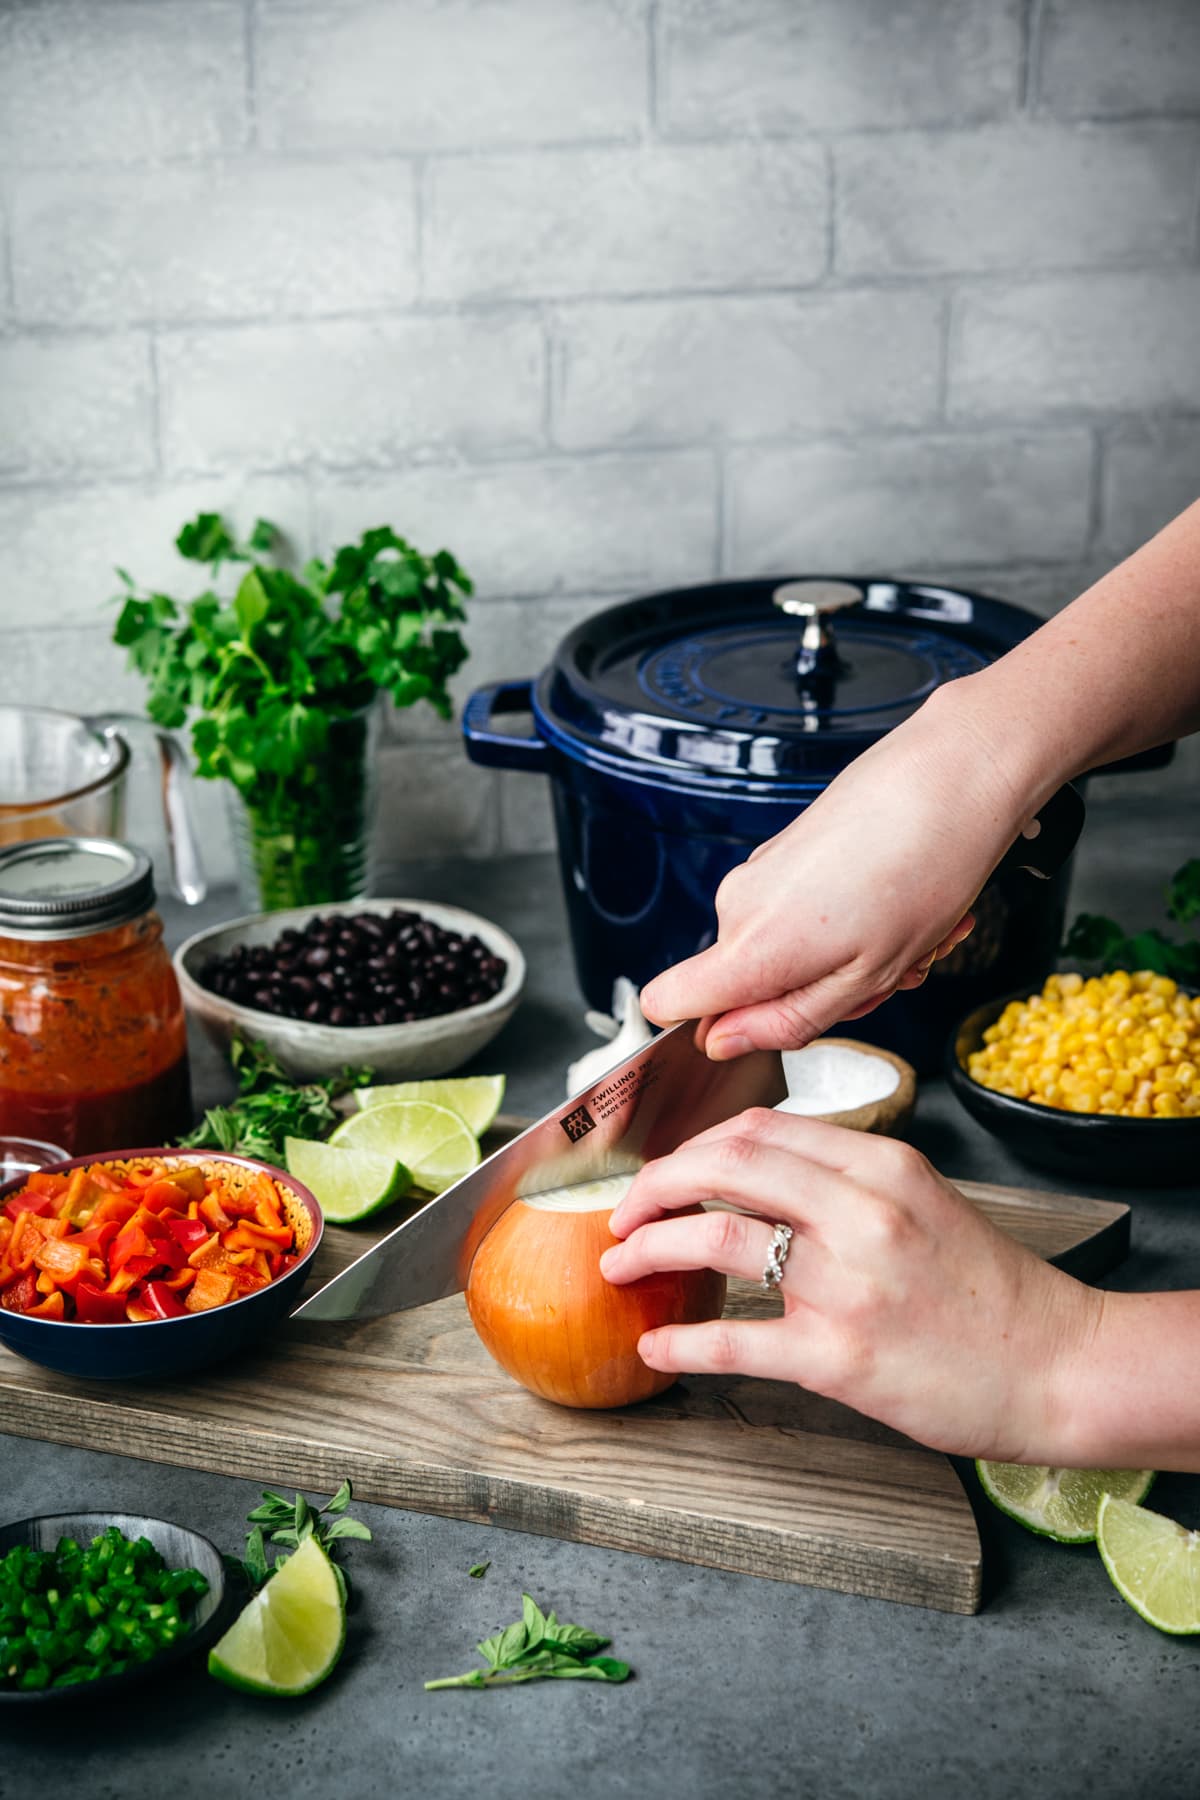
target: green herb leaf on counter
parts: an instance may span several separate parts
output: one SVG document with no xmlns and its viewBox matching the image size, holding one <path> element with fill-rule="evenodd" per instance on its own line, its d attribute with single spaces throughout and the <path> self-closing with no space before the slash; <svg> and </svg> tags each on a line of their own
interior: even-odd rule
<svg viewBox="0 0 1200 1800">
<path fill-rule="evenodd" d="M 1147 969 L 1190 985 L 1200 985 L 1200 939 L 1176 940 L 1154 926 L 1129 935 L 1122 925 L 1103 915 L 1079 914 L 1070 927 L 1062 948 L 1062 956 L 1097 965 L 1101 971 L 1122 968 L 1130 970 Z M 1192 859 L 1177 871 L 1165 889 L 1167 916 L 1184 925 L 1200 917 L 1200 859 Z"/>
<path fill-rule="evenodd" d="M 261 1501 L 246 1516 L 251 1527 L 242 1559 L 226 1559 L 242 1572 L 252 1591 L 257 1591 L 308 1537 L 315 1537 L 330 1559 L 345 1599 L 348 1585 L 347 1577 L 336 1561 L 335 1542 L 345 1539 L 371 1541 L 373 1535 L 367 1525 L 344 1515 L 353 1495 L 350 1481 L 345 1479 L 329 1501 L 315 1507 L 299 1492 L 291 1500 L 271 1490 L 263 1490 Z"/>
<path fill-rule="evenodd" d="M 353 1088 L 371 1085 L 373 1070 L 345 1068 L 339 1076 L 301 1084 L 293 1082 L 262 1043 L 235 1038 L 230 1055 L 238 1084 L 238 1097 L 228 1106 L 207 1109 L 203 1122 L 179 1142 L 187 1148 L 210 1148 L 253 1157 L 278 1165 L 284 1163 L 286 1137 L 322 1138 L 339 1120 L 332 1102 Z"/>
<path fill-rule="evenodd" d="M 459 1687 L 480 1688 L 511 1685 L 537 1679 L 586 1679 L 622 1683 L 632 1672 L 627 1663 L 598 1654 L 611 1640 L 584 1628 L 559 1621 L 554 1610 L 546 1615 L 528 1593 L 523 1595 L 523 1618 L 476 1645 L 487 1667 L 424 1683 L 426 1691 Z"/>
<path fill-rule="evenodd" d="M 484 1578 L 491 1565 L 490 1560 L 474 1564 L 468 1569 L 468 1574 L 471 1578 L 478 1579 Z"/>
</svg>

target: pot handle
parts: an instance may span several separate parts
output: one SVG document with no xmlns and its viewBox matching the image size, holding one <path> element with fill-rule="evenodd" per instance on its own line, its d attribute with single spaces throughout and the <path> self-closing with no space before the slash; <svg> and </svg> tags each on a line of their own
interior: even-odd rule
<svg viewBox="0 0 1200 1800">
<path fill-rule="evenodd" d="M 1001 859 L 996 872 L 1019 869 L 1039 878 L 1048 879 L 1055 875 L 1073 852 L 1083 827 L 1086 811 L 1082 797 L 1072 785 L 1066 784 L 1050 798 Z"/>
<path fill-rule="evenodd" d="M 494 729 L 494 715 L 532 714 L 532 679 L 496 683 L 476 689 L 470 696 L 464 709 L 462 727 L 469 759 L 480 765 L 546 774 L 550 767 L 550 746 L 537 735 L 523 736 Z"/>
</svg>

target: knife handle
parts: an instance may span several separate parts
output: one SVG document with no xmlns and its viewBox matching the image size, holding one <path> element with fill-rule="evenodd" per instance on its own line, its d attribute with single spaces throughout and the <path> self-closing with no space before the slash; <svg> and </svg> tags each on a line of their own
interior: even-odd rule
<svg viewBox="0 0 1200 1800">
<path fill-rule="evenodd" d="M 1019 869 L 1041 879 L 1050 879 L 1065 863 L 1075 848 L 1085 822 L 1086 810 L 1082 795 L 1070 784 L 1066 784 L 1049 799 L 1004 855 L 995 872 Z"/>
</svg>

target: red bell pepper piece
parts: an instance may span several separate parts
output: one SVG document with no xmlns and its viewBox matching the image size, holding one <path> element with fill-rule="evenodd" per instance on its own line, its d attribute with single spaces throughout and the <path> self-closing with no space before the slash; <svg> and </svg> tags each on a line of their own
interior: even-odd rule
<svg viewBox="0 0 1200 1800">
<path fill-rule="evenodd" d="M 56 1289 L 37 1304 L 26 1308 L 26 1316 L 39 1317 L 60 1320 L 65 1318 L 65 1301 L 63 1293 Z"/>
<path fill-rule="evenodd" d="M 220 1197 L 221 1206 L 231 1219 L 253 1219 L 256 1215 L 259 1202 L 252 1197 L 223 1191 Z"/>
<path fill-rule="evenodd" d="M 212 1309 L 226 1303 L 235 1293 L 235 1283 L 233 1277 L 213 1269 L 203 1268 L 199 1272 L 187 1295 L 185 1307 L 190 1313 Z"/>
<path fill-rule="evenodd" d="M 188 1254 L 188 1262 L 198 1270 L 208 1267 L 220 1269 L 226 1265 L 228 1256 L 215 1232 L 209 1236 L 194 1250 Z"/>
<path fill-rule="evenodd" d="M 173 1218 L 168 1221 L 168 1231 L 181 1247 L 186 1256 L 208 1240 L 210 1234 L 206 1225 L 198 1219 Z"/>
<path fill-rule="evenodd" d="M 225 1211 L 216 1195 L 209 1195 L 199 1204 L 199 1215 L 202 1220 L 206 1221 L 213 1230 L 223 1232 L 231 1228 L 234 1221 Z"/>
<path fill-rule="evenodd" d="M 116 1220 L 109 1220 L 99 1225 L 93 1224 L 76 1234 L 70 1241 L 86 1244 L 93 1253 L 99 1257 L 106 1257 L 109 1247 L 118 1235 L 121 1228 Z"/>
<path fill-rule="evenodd" d="M 132 1256 L 106 1284 L 106 1292 L 126 1294 L 136 1283 L 152 1273 L 158 1265 L 152 1256 Z"/>
<path fill-rule="evenodd" d="M 51 1194 L 31 1192 L 28 1186 L 4 1202 L 4 1211 L 10 1219 L 17 1220 L 24 1214 L 48 1216 L 57 1211 L 57 1199 Z"/>
<path fill-rule="evenodd" d="M 167 1228 L 159 1232 L 150 1234 L 160 1265 L 170 1272 L 174 1272 L 185 1264 L 187 1253 L 184 1248 Z"/>
<path fill-rule="evenodd" d="M 135 1217 L 123 1226 L 111 1246 L 109 1252 L 109 1267 L 112 1274 L 118 1274 L 132 1258 L 150 1258 L 149 1267 L 153 1267 L 155 1260 L 155 1243 L 144 1227 Z"/>
<path fill-rule="evenodd" d="M 0 1293 L 0 1308 L 17 1313 L 25 1313 L 38 1303 L 38 1297 L 35 1274 L 29 1269 L 8 1284 Z"/>
<path fill-rule="evenodd" d="M 162 1281 L 148 1281 L 141 1291 L 140 1301 L 149 1312 L 152 1318 L 161 1319 L 185 1316 L 186 1307 Z"/>
<path fill-rule="evenodd" d="M 247 1264 L 246 1266 L 235 1266 L 231 1271 L 239 1296 L 260 1290 L 269 1285 L 269 1278 L 261 1274 Z"/>
<path fill-rule="evenodd" d="M 192 1196 L 184 1185 L 172 1178 L 159 1178 L 147 1186 L 142 1192 L 142 1202 L 145 1207 L 159 1213 L 165 1210 L 184 1214 Z"/>
<path fill-rule="evenodd" d="M 81 1322 L 105 1324 L 126 1322 L 126 1302 L 124 1294 L 112 1294 L 81 1276 L 74 1293 L 77 1319 Z"/>
<path fill-rule="evenodd" d="M 89 1261 L 88 1246 L 72 1241 L 51 1238 L 45 1240 L 34 1255 L 34 1264 L 61 1283 L 68 1283 L 77 1279 L 84 1273 Z"/>
<path fill-rule="evenodd" d="M 295 1236 L 291 1226 L 282 1226 L 276 1230 L 267 1229 L 257 1222 L 244 1221 L 227 1234 L 224 1241 L 229 1249 L 277 1250 L 282 1251 L 291 1248 Z"/>
<path fill-rule="evenodd" d="M 134 1216 L 137 1210 L 137 1202 L 123 1193 L 113 1193 L 98 1202 L 89 1222 L 92 1227 L 114 1219 L 121 1226 Z"/>
<path fill-rule="evenodd" d="M 204 1198 L 208 1188 L 209 1177 L 201 1166 L 194 1164 L 181 1164 L 171 1168 L 168 1172 L 164 1171 L 164 1176 L 177 1186 L 185 1190 L 189 1200 L 198 1202 Z"/>
<path fill-rule="evenodd" d="M 61 1197 L 68 1183 L 69 1175 L 43 1170 L 36 1170 L 31 1172 L 25 1185 L 27 1190 L 51 1196 Z"/>
<path fill-rule="evenodd" d="M 81 1167 L 71 1172 L 66 1190 L 58 1206 L 59 1216 L 76 1225 L 89 1224 L 96 1206 L 107 1197 L 106 1190 L 92 1178 L 89 1168 Z"/>
</svg>

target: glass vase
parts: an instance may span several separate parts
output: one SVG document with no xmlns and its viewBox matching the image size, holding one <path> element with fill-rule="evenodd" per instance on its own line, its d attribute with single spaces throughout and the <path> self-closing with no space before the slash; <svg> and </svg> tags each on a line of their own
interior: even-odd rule
<svg viewBox="0 0 1200 1800">
<path fill-rule="evenodd" d="M 237 865 L 239 891 L 246 910 L 258 912 L 353 900 L 369 895 L 373 887 L 377 793 L 377 766 L 383 704 L 378 698 L 365 708 L 332 720 L 323 751 L 300 771 L 285 777 L 265 774 L 248 793 L 225 784 Z"/>
</svg>

